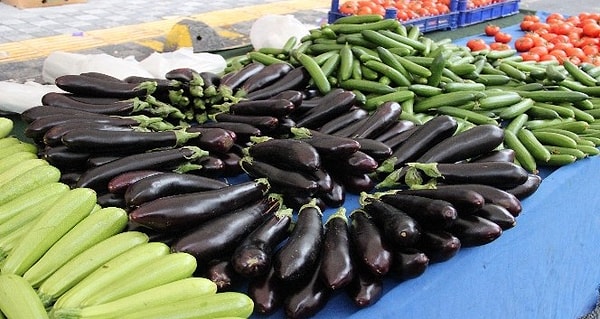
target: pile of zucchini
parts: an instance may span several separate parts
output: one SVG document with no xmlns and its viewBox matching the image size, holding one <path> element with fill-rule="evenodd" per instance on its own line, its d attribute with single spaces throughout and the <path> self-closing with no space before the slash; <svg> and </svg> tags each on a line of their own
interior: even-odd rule
<svg viewBox="0 0 600 319">
<path fill-rule="evenodd" d="M 48 93 L 41 104 L 22 113 L 31 144 L 19 142 L 32 155 L 14 155 L 6 162 L 51 167 L 54 183 L 70 189 L 92 191 L 97 205 L 125 214 L 127 223 L 116 232 L 143 234 L 148 241 L 170 249 L 171 255 L 194 256 L 193 275 L 209 279 L 219 293 L 238 288 L 244 281 L 255 312 L 268 314 L 283 308 L 287 317 L 298 318 L 316 314 L 336 291 L 346 291 L 358 308 L 375 303 L 383 292 L 383 279 L 390 276 L 404 281 L 421 275 L 431 263 L 447 261 L 463 247 L 485 245 L 516 225 L 522 199 L 533 194 L 543 180 L 538 174 L 539 167 L 564 165 L 599 153 L 600 68 L 584 65 L 523 62 L 512 50 L 472 52 L 447 40 L 434 41 L 422 35 L 418 29 L 373 15 L 345 17 L 319 28 L 303 39 L 290 38 L 284 48 L 265 48 L 230 59 L 226 74 L 199 73 L 185 68 L 169 71 L 164 79 L 130 77 L 122 81 L 97 72 L 60 76 L 55 83 L 67 93 Z M 42 306 L 57 305 L 50 314 L 69 319 L 89 299 L 105 304 L 104 294 L 91 297 L 73 292 L 60 297 L 44 293 Z M 356 208 L 347 213 L 345 206 L 348 193 L 359 197 Z M 117 294 L 123 287 L 106 285 L 99 290 Z M 39 290 L 45 285 L 38 277 L 30 286 Z M 104 285 L 102 280 L 80 280 L 87 285 Z M 164 265 L 147 273 L 151 274 L 170 269 Z M 12 167 L 1 160 L 0 167 Z M 92 289 L 81 289 L 93 295 Z"/>
<path fill-rule="evenodd" d="M 61 171 L 38 157 L 36 146 L 11 136 L 13 124 L 11 119 L 0 118 L 1 133 L 0 140 L 4 151 L 0 156 L 2 197 L 0 204 L 0 318 L 168 318 L 178 314 L 193 317 L 250 316 L 253 310 L 253 301 L 244 294 L 235 292 L 217 293 L 217 285 L 209 279 L 193 276 L 197 265 L 196 258 L 190 254 L 171 252 L 170 247 L 162 242 L 149 242 L 149 237 L 142 232 L 126 231 L 128 220 L 127 210 L 116 207 L 103 207 L 97 204 L 96 192 L 89 188 L 71 188 L 60 181 Z"/>
</svg>

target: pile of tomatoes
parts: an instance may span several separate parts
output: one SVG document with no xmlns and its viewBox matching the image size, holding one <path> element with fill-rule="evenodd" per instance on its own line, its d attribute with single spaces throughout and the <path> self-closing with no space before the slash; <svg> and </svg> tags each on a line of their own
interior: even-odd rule
<svg viewBox="0 0 600 319">
<path fill-rule="evenodd" d="M 397 12 L 396 18 L 401 21 L 407 21 L 425 17 L 436 16 L 449 13 L 451 0 L 347 0 L 340 5 L 339 10 L 340 14 L 349 15 L 380 14 L 379 15 L 385 16 L 386 8 L 395 8 Z"/>
<path fill-rule="evenodd" d="M 600 13 L 583 13 L 566 17 L 559 13 L 551 13 L 543 21 L 538 15 L 525 15 L 520 23 L 520 28 L 525 34 L 515 39 L 512 45 L 508 44 L 513 40 L 511 35 L 501 30 L 498 26 L 491 24 L 486 25 L 484 31 L 486 36 L 493 37 L 493 42 L 488 45 L 489 39 L 481 38 L 470 39 L 467 45 L 473 52 L 484 49 L 516 49 L 525 61 L 557 61 L 561 63 L 567 59 L 575 64 L 588 63 L 600 66 Z"/>
<path fill-rule="evenodd" d="M 507 0 L 467 0 L 466 3 L 466 9 L 468 10 L 472 10 L 478 8 L 483 7 L 494 4 L 499 3 L 505 2 Z"/>
<path fill-rule="evenodd" d="M 566 17 L 559 13 L 551 13 L 544 21 L 540 21 L 540 18 L 534 15 L 529 15 L 525 16 L 520 24 L 520 28 L 525 32 L 525 35 L 515 40 L 515 49 L 520 52 L 524 60 L 542 61 L 551 60 L 556 60 L 561 62 L 567 59 L 576 64 L 584 63 L 592 63 L 600 66 L 600 13 L 581 13 L 577 15 Z"/>
</svg>

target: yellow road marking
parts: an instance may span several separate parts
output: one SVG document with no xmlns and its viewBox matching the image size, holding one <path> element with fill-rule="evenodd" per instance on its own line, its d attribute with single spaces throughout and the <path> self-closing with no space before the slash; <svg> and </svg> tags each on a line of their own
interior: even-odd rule
<svg viewBox="0 0 600 319">
<path fill-rule="evenodd" d="M 0 63 L 25 61 L 45 57 L 56 51 L 76 51 L 96 48 L 102 46 L 133 42 L 144 45 L 156 50 L 159 46 L 156 41 L 151 39 L 165 35 L 176 23 L 185 18 L 201 21 L 214 28 L 224 27 L 241 22 L 254 20 L 266 14 L 291 14 L 301 10 L 329 9 L 330 0 L 290 0 L 209 12 L 178 17 L 170 17 L 162 20 L 133 25 L 84 32 L 81 36 L 67 35 L 60 35 L 0 44 Z M 229 33 L 219 30 L 222 36 L 240 37 L 240 34 Z"/>
</svg>

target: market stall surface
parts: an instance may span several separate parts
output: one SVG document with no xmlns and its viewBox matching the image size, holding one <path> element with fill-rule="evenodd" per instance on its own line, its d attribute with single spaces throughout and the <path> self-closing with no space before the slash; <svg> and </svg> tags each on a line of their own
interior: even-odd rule
<svg viewBox="0 0 600 319">
<path fill-rule="evenodd" d="M 600 225 L 600 198 L 596 187 L 600 172 L 600 158 L 592 157 L 547 173 L 537 193 L 523 201 L 523 213 L 516 227 L 508 231 L 496 241 L 483 247 L 464 249 L 454 258 L 446 262 L 431 266 L 425 275 L 401 284 L 392 279 L 387 282 L 386 293 L 378 303 L 359 311 L 343 293 L 336 294 L 323 311 L 318 314 L 317 318 L 524 318 L 577 318 L 590 311 L 596 301 L 600 270 L 596 265 L 600 255 L 597 245 Z M 256 17 L 266 13 L 302 13 L 306 23 L 317 23 L 327 15 L 328 1 L 238 1 L 234 3 L 221 2 L 187 1 L 185 6 L 165 9 L 151 1 L 135 1 L 89 0 L 84 4 L 76 4 L 47 8 L 19 10 L 0 3 L 0 78 L 23 80 L 38 77 L 45 50 L 59 49 L 88 52 L 105 52 L 121 56 L 126 55 L 143 56 L 155 50 L 153 46 L 172 25 L 182 17 L 210 17 L 218 9 L 222 18 L 228 12 L 242 20 L 224 19 L 211 25 L 235 43 L 244 43 L 248 26 Z M 564 3 L 555 8 L 559 12 L 599 11 L 597 1 L 577 1 L 578 6 L 564 8 Z M 523 9 L 552 11 L 559 1 L 522 1 Z M 41 33 L 16 31 L 17 20 L 26 25 L 37 21 Z M 46 26 L 53 21 L 81 23 L 64 29 Z M 94 42 L 83 46 L 84 40 L 97 31 Z M 117 2 L 132 6 L 126 10 L 121 6 L 117 9 Z M 148 32 L 136 38 L 136 29 Z M 22 48 L 21 53 L 13 54 L 13 48 Z M 253 13 L 243 19 L 241 12 Z M 282 4 L 293 4 L 299 7 L 286 7 Z M 273 318 L 283 317 L 278 312 Z M 75 19 L 75 15 L 88 17 Z"/>
</svg>

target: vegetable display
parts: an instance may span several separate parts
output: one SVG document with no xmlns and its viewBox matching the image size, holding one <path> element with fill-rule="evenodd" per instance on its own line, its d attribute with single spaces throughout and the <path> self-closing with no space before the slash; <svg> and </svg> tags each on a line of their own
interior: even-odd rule
<svg viewBox="0 0 600 319">
<path fill-rule="evenodd" d="M 65 93 L 51 93 L 22 115 L 31 144 L 11 137 L 12 122 L 0 120 L 1 143 L 6 145 L 0 154 L 0 280 L 13 280 L 26 301 L 33 290 L 49 318 L 141 318 L 180 315 L 184 317 L 247 317 L 254 313 L 268 314 L 281 309 L 290 319 L 312 316 L 324 307 L 334 291 L 346 291 L 357 308 L 369 306 L 380 298 L 386 275 L 408 280 L 422 275 L 430 264 L 445 262 L 459 253 L 461 248 L 489 244 L 514 226 L 522 209 L 521 200 L 533 194 L 542 181 L 538 174 L 541 167 L 565 165 L 598 153 L 600 92 L 591 66 L 572 63 L 526 61 L 513 50 L 463 47 L 444 40 L 434 41 L 395 20 L 373 14 L 344 18 L 316 29 L 303 39 L 292 38 L 284 49 L 265 48 L 229 59 L 226 74 L 199 73 L 191 69 L 175 69 L 166 74 L 167 80 L 131 78 L 120 80 L 96 74 L 67 75 L 56 80 Z M 349 194 L 357 198 L 357 208 L 346 213 L 344 205 Z M 246 294 L 228 291 L 247 281 Z M 0 304 L 0 311 L 12 312 L 11 306 Z"/>
</svg>

